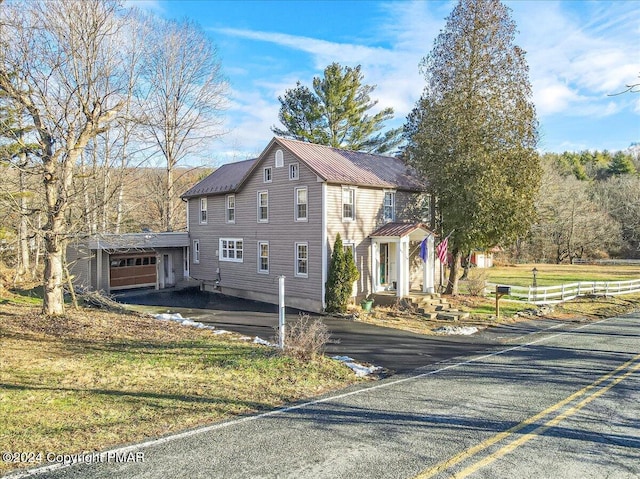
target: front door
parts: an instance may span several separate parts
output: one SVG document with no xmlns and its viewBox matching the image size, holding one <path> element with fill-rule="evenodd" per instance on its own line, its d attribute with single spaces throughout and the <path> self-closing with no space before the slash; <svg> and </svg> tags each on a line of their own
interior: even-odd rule
<svg viewBox="0 0 640 479">
<path fill-rule="evenodd" d="M 389 272 L 389 252 L 388 243 L 380 243 L 380 276 L 379 274 L 380 281 L 380 285 L 384 285 L 388 284 L 389 280 L 388 276 Z"/>
</svg>

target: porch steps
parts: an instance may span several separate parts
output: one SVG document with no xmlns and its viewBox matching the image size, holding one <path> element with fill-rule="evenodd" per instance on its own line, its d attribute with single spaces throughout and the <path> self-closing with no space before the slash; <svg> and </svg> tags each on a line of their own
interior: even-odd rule
<svg viewBox="0 0 640 479">
<path fill-rule="evenodd" d="M 471 315 L 467 312 L 463 312 L 452 308 L 449 302 L 437 293 L 431 293 L 429 294 L 411 294 L 406 300 L 415 307 L 419 314 L 423 315 L 427 319 L 435 320 L 434 319 L 450 321 L 457 321 L 460 319 L 466 319 Z"/>
<path fill-rule="evenodd" d="M 450 303 L 438 293 L 413 293 L 406 297 L 399 300 L 393 291 L 373 294 L 374 304 L 386 306 L 391 306 L 399 303 L 407 307 L 412 308 L 426 319 L 432 320 L 457 321 L 460 319 L 465 319 L 470 316 L 468 312 L 463 312 L 452 308 Z"/>
</svg>

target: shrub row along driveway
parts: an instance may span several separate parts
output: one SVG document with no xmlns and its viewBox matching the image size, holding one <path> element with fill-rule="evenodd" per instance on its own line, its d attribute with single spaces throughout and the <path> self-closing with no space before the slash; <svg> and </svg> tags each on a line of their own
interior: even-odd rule
<svg viewBox="0 0 640 479">
<path fill-rule="evenodd" d="M 525 323 L 489 329 L 473 336 L 426 336 L 391 328 L 380 327 L 355 321 L 322 317 L 332 336 L 326 350 L 327 355 L 347 355 L 357 360 L 380 366 L 397 373 L 405 373 L 421 367 L 466 354 L 484 351 L 507 341 L 509 337 L 517 337 L 549 326 L 548 322 Z M 139 291 L 122 294 L 117 298 L 120 302 L 147 306 L 157 312 L 181 313 L 183 317 L 189 317 L 218 328 L 236 332 L 248 336 L 272 340 L 275 335 L 278 319 L 276 305 L 240 299 L 213 293 L 202 293 L 193 289 L 178 291 Z M 300 311 L 287 308 L 287 319 L 292 320 L 298 317 Z"/>
</svg>

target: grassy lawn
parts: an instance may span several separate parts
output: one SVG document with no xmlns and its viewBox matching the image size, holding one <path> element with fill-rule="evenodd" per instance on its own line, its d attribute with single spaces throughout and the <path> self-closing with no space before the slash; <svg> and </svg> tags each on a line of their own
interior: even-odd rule
<svg viewBox="0 0 640 479">
<path fill-rule="evenodd" d="M 69 311 L 66 317 L 52 320 L 41 317 L 37 302 L 25 297 L 3 295 L 0 299 L 0 441 L 3 451 L 25 452 L 36 451 L 64 454 L 100 450 L 120 444 L 159 436 L 238 415 L 258 411 L 341 388 L 356 381 L 351 371 L 340 363 L 324 358 L 308 363 L 283 356 L 273 349 L 241 341 L 234 335 L 215 336 L 212 331 L 205 331 L 135 315 L 104 312 L 96 310 Z M 0 474 L 19 466 L 0 462 Z"/>
<path fill-rule="evenodd" d="M 400 310 L 389 307 L 375 307 L 370 315 L 362 314 L 361 320 L 377 325 L 402 329 L 422 334 L 435 334 L 433 330 L 445 325 L 486 327 L 504 323 L 511 323 L 518 320 L 513 315 L 528 308 L 537 309 L 536 305 L 510 301 L 505 298 L 500 301 L 500 319 L 495 319 L 495 300 L 493 296 L 483 297 L 468 295 L 468 283 L 461 282 L 460 287 L 461 294 L 455 297 L 444 296 L 455 309 L 469 312 L 472 317 L 455 322 L 428 319 L 410 310 Z M 502 266 L 485 269 L 472 269 L 472 275 L 482 275 L 488 282 L 518 286 L 530 286 L 532 279 L 531 269 L 535 266 L 538 270 L 538 283 L 541 287 L 581 281 L 595 281 L 640 279 L 640 266 L 568 265 L 526 264 L 511 266 Z M 603 298 L 580 298 L 553 306 L 554 312 L 546 317 L 560 320 L 595 319 L 614 316 L 640 310 L 640 294 Z"/>
<path fill-rule="evenodd" d="M 487 280 L 492 283 L 496 283 L 527 287 L 532 284 L 532 271 L 534 267 L 538 270 L 537 277 L 537 286 L 550 286 L 583 281 L 591 281 L 624 280 L 640 279 L 640 265 L 614 265 L 577 265 L 563 264 L 559 265 L 551 264 L 522 264 L 518 265 L 497 266 L 487 269 Z"/>
</svg>

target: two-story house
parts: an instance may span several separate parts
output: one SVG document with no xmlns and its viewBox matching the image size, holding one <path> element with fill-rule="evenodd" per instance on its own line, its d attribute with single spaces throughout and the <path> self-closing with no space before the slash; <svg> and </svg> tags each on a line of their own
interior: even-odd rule
<svg viewBox="0 0 640 479">
<path fill-rule="evenodd" d="M 337 234 L 341 235 L 345 248 L 351 248 L 361 276 L 354 288 L 354 295 L 360 298 L 381 290 L 395 291 L 398 296 L 406 296 L 412 288 L 429 293 L 434 291 L 434 236 L 424 224 L 428 220 L 430 207 L 424 184 L 397 158 L 344 150 L 275 137 L 258 158 L 224 165 L 182 195 L 187 204 L 188 229 L 190 237 L 189 276 L 199 281 L 203 289 L 245 298 L 278 303 L 278 276 L 286 276 L 286 305 L 312 311 L 322 311 L 331 250 Z M 421 242 L 426 239 L 427 263 L 420 258 Z"/>
</svg>

